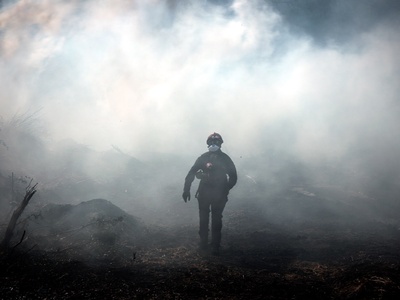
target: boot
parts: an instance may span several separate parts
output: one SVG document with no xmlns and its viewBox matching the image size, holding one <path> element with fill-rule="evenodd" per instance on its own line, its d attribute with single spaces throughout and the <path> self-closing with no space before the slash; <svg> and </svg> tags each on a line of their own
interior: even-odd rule
<svg viewBox="0 0 400 300">
<path fill-rule="evenodd" d="M 207 239 L 201 239 L 199 245 L 199 249 L 202 250 L 207 250 L 208 246 L 208 242 Z"/>
<path fill-rule="evenodd" d="M 216 245 L 212 245 L 212 255 L 217 256 L 221 255 L 220 254 L 220 247 Z"/>
</svg>

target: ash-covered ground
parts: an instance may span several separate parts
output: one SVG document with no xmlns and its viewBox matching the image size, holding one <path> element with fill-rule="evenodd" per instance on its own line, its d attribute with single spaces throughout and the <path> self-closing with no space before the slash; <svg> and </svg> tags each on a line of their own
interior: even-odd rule
<svg viewBox="0 0 400 300">
<path fill-rule="evenodd" d="M 132 205 L 130 211 L 121 209 L 108 200 L 96 199 L 76 204 L 48 204 L 39 211 L 27 213 L 13 241 L 17 243 L 24 229 L 27 237 L 23 243 L 1 258 L 1 299 L 255 299 L 393 299 L 400 294 L 400 232 L 398 224 L 388 218 L 378 218 L 376 213 L 362 211 L 360 207 L 372 198 L 328 186 L 296 186 L 266 198 L 240 198 L 232 196 L 227 205 L 224 215 L 223 242 L 220 256 L 214 256 L 206 251 L 199 251 L 197 245 L 197 202 L 193 200 L 187 204 L 180 200 L 167 196 L 163 205 L 148 212 L 137 210 Z"/>
</svg>

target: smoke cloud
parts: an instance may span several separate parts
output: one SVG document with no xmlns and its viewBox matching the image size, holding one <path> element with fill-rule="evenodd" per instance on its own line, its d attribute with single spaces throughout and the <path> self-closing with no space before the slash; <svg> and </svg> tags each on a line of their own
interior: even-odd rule
<svg viewBox="0 0 400 300">
<path fill-rule="evenodd" d="M 61 1 L 20 1 L 4 3 L 0 13 L 0 79 L 2 83 L 0 109 L 4 121 L 19 112 L 37 111 L 49 141 L 55 142 L 65 139 L 71 139 L 98 150 L 105 150 L 114 145 L 133 155 L 145 152 L 175 153 L 193 157 L 205 150 L 205 138 L 214 131 L 221 133 L 225 140 L 224 148 L 234 159 L 254 157 L 269 152 L 288 154 L 309 165 L 334 164 L 380 176 L 389 176 L 396 184 L 398 176 L 400 140 L 397 136 L 400 125 L 399 113 L 400 39 L 397 30 L 399 24 L 392 11 L 398 11 L 398 5 L 389 1 L 374 10 L 374 0 L 348 6 L 347 1 L 327 1 L 319 5 L 312 1 L 306 1 L 304 6 L 273 1 L 201 1 L 188 3 L 177 1 Z"/>
</svg>

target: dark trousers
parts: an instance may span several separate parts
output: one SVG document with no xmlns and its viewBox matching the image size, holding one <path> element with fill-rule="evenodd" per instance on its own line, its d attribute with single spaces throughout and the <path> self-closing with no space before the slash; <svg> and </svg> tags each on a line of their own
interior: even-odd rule
<svg viewBox="0 0 400 300">
<path fill-rule="evenodd" d="M 199 228 L 199 232 L 201 243 L 206 244 L 208 241 L 209 225 L 209 221 L 210 213 L 211 211 L 211 236 L 212 238 L 211 243 L 214 248 L 219 248 L 221 240 L 222 218 L 222 213 L 224 209 L 226 203 L 228 199 L 226 193 L 223 189 L 213 188 L 203 188 L 199 193 L 198 197 L 199 209 L 199 215 L 200 221 Z"/>
</svg>

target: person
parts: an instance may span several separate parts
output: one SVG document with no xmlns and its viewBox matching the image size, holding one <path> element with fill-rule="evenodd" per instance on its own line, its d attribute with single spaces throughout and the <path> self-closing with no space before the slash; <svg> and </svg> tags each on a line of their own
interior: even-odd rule
<svg viewBox="0 0 400 300">
<path fill-rule="evenodd" d="M 222 213 L 228 200 L 229 191 L 234 187 L 237 182 L 237 173 L 235 165 L 229 156 L 225 153 L 221 151 L 221 147 L 223 140 L 220 134 L 214 132 L 208 136 L 206 141 L 208 148 L 208 152 L 204 153 L 197 159 L 185 178 L 184 187 L 182 197 L 185 202 L 190 201 L 191 196 L 190 191 L 191 185 L 195 178 L 200 179 L 199 187 L 195 197 L 198 199 L 199 211 L 199 225 L 200 249 L 205 250 L 208 248 L 209 221 L 210 211 L 211 211 L 211 239 L 212 253 L 218 256 L 221 240 L 222 218 Z"/>
</svg>

